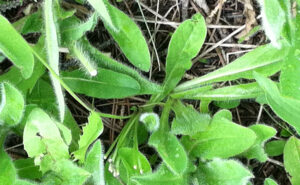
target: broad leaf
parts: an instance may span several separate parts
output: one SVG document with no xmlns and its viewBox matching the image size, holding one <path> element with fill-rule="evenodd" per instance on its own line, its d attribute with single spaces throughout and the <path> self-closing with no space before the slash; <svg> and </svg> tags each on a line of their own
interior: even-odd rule
<svg viewBox="0 0 300 185">
<path fill-rule="evenodd" d="M 0 179 L 1 184 L 9 185 L 14 184 L 14 183 L 16 176 L 16 171 L 14 166 L 13 165 L 12 161 L 8 155 L 7 155 L 1 145 L 0 152 L 0 164 L 1 168 Z"/>
<path fill-rule="evenodd" d="M 53 171 L 55 171 L 58 177 L 59 177 L 61 181 L 60 185 L 81 185 L 87 180 L 90 175 L 90 173 L 83 169 L 77 166 L 72 162 L 68 160 L 59 160 L 61 161 L 57 161 L 53 166 Z"/>
<path fill-rule="evenodd" d="M 73 152 L 75 158 L 78 159 L 79 159 L 80 163 L 84 163 L 86 155 L 87 150 L 90 145 L 98 138 L 103 131 L 103 124 L 101 118 L 98 113 L 94 112 L 91 112 L 90 116 L 88 118 L 88 122 L 86 126 L 84 127 L 83 128 L 83 135 L 80 136 L 79 145 L 79 149 Z"/>
<path fill-rule="evenodd" d="M 264 77 L 257 73 L 254 73 L 257 81 L 261 87 L 262 87 L 266 94 L 266 98 L 268 103 L 274 112 L 282 119 L 287 122 L 296 129 L 297 132 L 300 133 L 300 122 L 299 124 L 300 116 L 300 100 L 298 100 L 286 97 L 281 95 L 275 83 L 269 79 Z"/>
<path fill-rule="evenodd" d="M 282 61 L 288 53 L 288 48 L 286 47 L 279 49 L 274 48 L 272 45 L 265 45 L 259 47 L 237 59 L 231 63 L 215 71 L 201 77 L 191 80 L 180 85 L 176 87 L 175 91 L 180 91 L 201 86 L 205 84 L 216 82 L 228 81 L 237 79 L 242 78 L 250 79 L 254 79 L 253 71 L 257 71 L 265 76 L 269 76 L 272 75 L 280 70 L 283 63 Z"/>
<path fill-rule="evenodd" d="M 176 175 L 169 170 L 166 166 L 167 165 L 162 164 L 158 169 L 158 170 L 153 173 L 144 175 L 142 176 L 135 176 L 130 179 L 138 185 L 156 185 L 160 184 L 167 185 L 188 185 L 188 179 L 187 175 Z"/>
<path fill-rule="evenodd" d="M 101 0 L 100 3 L 97 1 L 99 7 L 101 3 L 104 3 L 108 11 L 107 11 L 109 15 L 113 21 L 113 24 L 107 23 L 107 19 L 103 16 L 99 16 L 104 20 L 104 25 L 110 34 L 118 44 L 125 55 L 132 64 L 136 67 L 144 71 L 149 71 L 151 65 L 150 56 L 147 43 L 141 31 L 137 25 L 128 16 L 118 9 L 113 6 L 109 4 L 107 0 Z M 89 2 L 97 2 L 94 0 L 89 0 Z M 100 15 L 104 13 L 99 13 L 99 11 L 104 11 L 102 10 L 97 11 Z M 94 9 L 98 10 L 97 8 Z"/>
<path fill-rule="evenodd" d="M 97 140 L 90 150 L 87 155 L 86 160 L 84 164 L 84 169 L 91 173 L 91 177 L 89 178 L 85 184 L 88 185 L 105 185 L 104 176 L 104 170 L 103 153 L 103 149 L 100 140 Z"/>
<path fill-rule="evenodd" d="M 189 154 L 206 159 L 212 159 L 216 157 L 225 158 L 231 157 L 239 154 L 245 151 L 253 145 L 255 141 L 256 137 L 255 133 L 250 129 L 239 125 L 232 122 L 227 118 L 217 113 L 214 117 L 211 123 L 208 128 L 203 132 L 197 134 L 190 138 L 186 137 L 182 137 L 182 142 L 186 149 Z M 221 114 L 226 113 L 224 112 L 220 112 Z"/>
<path fill-rule="evenodd" d="M 215 159 L 211 161 L 203 164 L 199 164 L 199 168 L 196 174 L 197 179 L 199 184 L 212 185 L 243 185 L 247 183 L 250 179 L 254 177 L 250 171 L 240 163 L 236 161 L 232 160 L 227 160 Z"/>
<path fill-rule="evenodd" d="M 291 52 L 289 56 L 286 58 L 285 62 L 281 71 L 280 78 L 280 91 L 283 96 L 287 96 L 293 98 L 294 98 L 300 101 L 300 80 L 299 76 L 300 72 L 300 60 L 296 57 L 294 53 Z"/>
<path fill-rule="evenodd" d="M 284 140 L 273 140 L 275 141 L 271 141 L 265 144 L 265 150 L 267 154 L 267 155 L 272 157 L 274 156 L 278 156 L 283 154 L 284 147 L 286 143 L 286 141 Z"/>
<path fill-rule="evenodd" d="M 171 132 L 178 135 L 178 134 L 185 135 L 193 135 L 199 132 L 204 131 L 206 130 L 211 120 L 210 116 L 207 114 L 202 114 L 195 110 L 192 105 L 185 106 L 182 102 L 178 101 L 175 101 L 172 107 L 176 115 L 176 117 L 173 121 L 172 123 Z"/>
<path fill-rule="evenodd" d="M 197 55 L 201 48 L 205 40 L 207 30 L 204 18 L 199 14 L 195 14 L 193 18 L 182 23 L 176 30 L 172 37 L 169 45 L 167 58 L 166 61 L 166 76 L 164 82 L 164 93 L 167 94 L 174 88 L 181 79 L 184 74 L 186 70 L 190 69 L 192 64 L 191 60 Z"/>
<path fill-rule="evenodd" d="M 22 94 L 15 87 L 8 83 L 3 83 L 0 85 L 1 87 L 1 94 L 0 115 L 0 125 L 13 126 L 15 126 L 20 122 L 23 115 L 24 107 L 24 99 Z"/>
<path fill-rule="evenodd" d="M 171 172 L 177 175 L 183 174 L 187 168 L 188 160 L 187 154 L 186 153 L 183 147 L 179 141 L 178 141 L 177 137 L 170 133 L 159 131 L 154 132 L 151 136 L 148 143 L 155 148 L 162 159 Z"/>
<path fill-rule="evenodd" d="M 23 27 L 22 28 L 21 33 L 24 34 L 35 33 L 42 32 L 43 22 L 42 12 L 40 11 L 36 11 L 38 12 L 33 13 L 28 16 L 27 16 L 25 20 L 22 20 L 25 22 Z"/>
<path fill-rule="evenodd" d="M 265 125 L 260 124 L 256 124 L 249 127 L 250 129 L 254 131 L 257 136 L 257 137 L 254 144 L 246 151 L 242 154 L 241 155 L 246 157 L 249 159 L 254 159 L 254 158 L 260 161 L 260 162 L 264 162 L 266 161 L 268 157 L 264 150 L 264 144 L 266 141 L 267 140 L 276 135 L 276 130 L 272 127 Z"/>
<path fill-rule="evenodd" d="M 152 171 L 150 164 L 145 156 L 136 149 L 123 147 L 119 149 L 118 153 L 125 168 L 126 169 L 127 181 L 128 182 L 130 181 L 130 177 L 134 176 L 135 175 L 139 175 L 146 174 Z"/>
<path fill-rule="evenodd" d="M 271 41 L 272 45 L 273 45 L 278 48 L 281 47 L 280 43 L 277 41 L 280 39 L 280 35 L 283 28 L 283 26 L 286 20 L 285 19 L 285 13 L 281 6 L 279 1 L 277 0 L 273 1 L 265 0 L 259 0 L 261 6 L 263 25 L 266 35 L 268 36 Z"/>
<path fill-rule="evenodd" d="M 53 0 L 45 0 L 44 7 L 43 5 L 44 12 L 45 36 L 45 42 L 47 57 L 49 65 L 58 76 L 59 74 L 59 50 L 58 41 L 55 22 L 54 20 L 53 9 Z M 54 76 L 55 75 L 50 73 L 50 78 L 51 76 L 52 83 L 57 100 L 58 107 L 60 119 L 62 123 L 64 119 L 65 109 L 65 105 L 63 92 L 59 80 Z"/>
<path fill-rule="evenodd" d="M 34 58 L 30 47 L 28 44 L 22 37 L 13 27 L 5 17 L 3 17 L 0 13 L 0 28 L 1 26 L 0 35 L 0 52 L 1 52 L 13 62 L 15 66 L 22 70 L 21 71 L 22 76 L 26 79 L 30 77 L 32 74 L 34 66 Z"/>
<path fill-rule="evenodd" d="M 284 166 L 286 171 L 292 176 L 292 181 L 291 179 L 292 184 L 296 185 L 300 183 L 300 177 L 299 179 L 300 169 L 300 140 L 294 137 L 291 137 L 286 144 L 284 150 Z"/>
<path fill-rule="evenodd" d="M 138 94 L 140 91 L 140 86 L 138 82 L 129 76 L 119 73 L 114 72 L 110 70 L 103 69 L 99 69 L 96 77 L 91 78 L 87 77 L 82 71 L 77 70 L 75 71 L 62 73 L 63 79 L 68 86 L 75 92 L 84 94 L 88 96 L 99 98 L 107 98 L 105 99 L 114 98 L 122 98 Z"/>
<path fill-rule="evenodd" d="M 276 181 L 270 178 L 266 178 L 268 179 L 265 179 L 264 184 L 265 185 L 278 185 Z"/>
<path fill-rule="evenodd" d="M 42 172 L 45 172 L 51 169 L 53 160 L 68 159 L 69 157 L 68 148 L 61 136 L 60 132 L 55 123 L 43 110 L 37 108 L 32 110 L 27 120 L 24 130 L 23 139 L 24 147 L 29 157 L 35 158 L 35 165 L 41 165 Z"/>
</svg>

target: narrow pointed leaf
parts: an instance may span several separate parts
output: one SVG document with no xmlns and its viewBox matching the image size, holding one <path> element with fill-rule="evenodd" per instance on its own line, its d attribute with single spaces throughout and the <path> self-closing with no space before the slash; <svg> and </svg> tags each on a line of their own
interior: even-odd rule
<svg viewBox="0 0 300 185">
<path fill-rule="evenodd" d="M 177 28 L 171 39 L 169 46 L 168 53 L 166 61 L 166 76 L 164 82 L 164 93 L 166 94 L 173 90 L 173 89 L 181 79 L 186 70 L 190 69 L 192 64 L 191 60 L 197 55 L 201 48 L 205 40 L 207 31 L 206 26 L 204 19 L 200 14 L 196 14 L 191 19 L 184 22 Z"/>
<path fill-rule="evenodd" d="M 123 52 L 128 60 L 136 67 L 144 71 L 148 72 L 151 66 L 150 55 L 147 43 L 141 31 L 137 25 L 124 13 L 118 9 L 108 3 L 107 0 L 100 0 L 105 2 L 108 12 L 110 16 L 113 21 L 113 29 L 110 24 L 106 23 L 106 20 L 101 17 L 104 21 L 104 25 L 110 34 L 118 44 L 120 48 Z M 100 15 L 102 14 L 98 12 Z"/>
<path fill-rule="evenodd" d="M 57 35 L 56 28 L 54 20 L 53 0 L 45 0 L 44 5 L 44 13 L 45 35 L 45 42 L 46 50 L 48 58 L 48 62 L 50 66 L 58 76 L 59 74 L 59 51 Z M 65 105 L 63 92 L 59 80 L 54 77 L 52 73 L 50 75 L 54 89 L 55 95 L 56 95 L 59 112 L 60 117 L 60 121 L 63 122 L 64 118 L 65 110 Z"/>
<path fill-rule="evenodd" d="M 201 77 L 191 80 L 180 85 L 176 87 L 175 91 L 179 91 L 186 90 L 192 88 L 198 87 L 205 84 L 216 82 L 228 81 L 237 79 L 242 78 L 250 79 L 254 79 L 253 71 L 257 71 L 265 76 L 269 76 L 272 75 L 280 70 L 283 64 L 282 60 L 283 61 L 288 53 L 288 48 L 283 46 L 280 50 L 276 48 L 271 45 L 265 45 L 259 47 L 237 59 L 231 63 L 215 71 Z"/>
</svg>

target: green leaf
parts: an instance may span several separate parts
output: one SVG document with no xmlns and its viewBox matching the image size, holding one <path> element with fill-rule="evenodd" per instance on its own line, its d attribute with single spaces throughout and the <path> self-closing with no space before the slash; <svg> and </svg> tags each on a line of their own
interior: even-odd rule
<svg viewBox="0 0 300 185">
<path fill-rule="evenodd" d="M 224 101 L 217 101 L 213 102 L 213 104 L 220 108 L 225 109 L 232 109 L 238 107 L 240 104 L 240 100 L 228 100 Z"/>
<path fill-rule="evenodd" d="M 108 8 L 110 5 L 108 1 L 106 0 L 87 0 L 88 2 L 95 10 L 101 18 L 103 22 L 113 30 L 118 31 L 119 31 L 118 28 L 115 27 L 115 23 L 112 17 L 111 18 L 111 13 L 109 9 Z M 114 19 L 116 19 L 115 16 Z"/>
<path fill-rule="evenodd" d="M 39 179 L 42 177 L 42 173 L 39 171 L 39 167 L 34 164 L 34 160 L 32 158 L 28 158 L 26 159 L 19 159 L 14 161 L 14 165 L 17 171 L 17 174 L 19 178 L 26 179 L 32 179 L 30 180 Z"/>
<path fill-rule="evenodd" d="M 266 178 L 264 182 L 264 185 L 278 185 L 276 181 L 270 178 Z"/>
<path fill-rule="evenodd" d="M 142 176 L 135 176 L 131 178 L 132 181 L 138 185 L 156 185 L 160 184 L 167 185 L 188 185 L 188 178 L 185 174 L 181 175 L 176 175 L 167 168 L 166 165 L 162 164 L 158 169 L 158 170 L 153 173 L 149 174 L 146 174 Z"/>
<path fill-rule="evenodd" d="M 200 14 L 196 14 L 189 20 L 184 21 L 176 30 L 171 39 L 169 46 L 166 62 L 166 76 L 164 82 L 164 93 L 167 94 L 174 88 L 181 79 L 184 74 L 186 70 L 190 69 L 192 64 L 191 60 L 197 55 L 201 48 L 205 40 L 207 30 L 204 18 Z"/>
<path fill-rule="evenodd" d="M 149 71 L 151 65 L 150 56 L 147 43 L 141 31 L 137 25 L 124 13 L 108 3 L 107 0 L 103 0 L 108 10 L 108 12 L 113 21 L 114 28 L 111 28 L 110 24 L 106 23 L 106 18 L 105 21 L 101 15 L 101 17 L 104 21 L 104 25 L 110 34 L 118 44 L 125 55 L 130 62 L 136 67 L 144 71 Z M 99 6 L 99 1 L 93 1 L 97 2 Z M 100 15 L 102 14 L 98 12 Z"/>
<path fill-rule="evenodd" d="M 284 140 L 273 140 L 275 141 L 271 141 L 265 144 L 265 150 L 268 155 L 268 156 L 272 157 L 274 156 L 278 156 L 283 154 L 284 147 L 286 143 L 286 141 Z"/>
<path fill-rule="evenodd" d="M 71 131 L 64 125 L 56 121 L 54 121 L 54 122 L 59 130 L 62 137 L 66 145 L 70 145 L 71 144 L 72 138 Z"/>
<path fill-rule="evenodd" d="M 22 37 L 13 27 L 7 19 L 0 14 L 0 28 L 1 26 L 0 35 L 0 52 L 1 52 L 13 62 L 15 66 L 17 66 L 21 71 L 22 76 L 26 79 L 30 77 L 32 75 L 34 66 L 34 58 L 30 47 L 28 44 Z"/>
<path fill-rule="evenodd" d="M 272 127 L 265 125 L 260 124 L 256 124 L 249 127 L 252 130 L 256 133 L 257 137 L 254 144 L 246 151 L 242 154 L 241 155 L 246 157 L 249 159 L 254 159 L 254 158 L 260 161 L 260 162 L 264 162 L 266 161 L 268 157 L 264 150 L 264 143 L 269 139 L 276 135 L 276 130 Z"/>
<path fill-rule="evenodd" d="M 300 100 L 298 100 L 286 97 L 281 95 L 275 83 L 269 79 L 264 77 L 258 73 L 254 73 L 256 79 L 260 86 L 262 87 L 266 94 L 266 98 L 268 103 L 274 112 L 282 119 L 287 122 L 296 129 L 297 132 L 300 133 L 300 126 L 299 122 L 300 118 Z"/>
<path fill-rule="evenodd" d="M 15 183 L 13 184 L 16 185 L 36 185 L 36 183 L 24 180 L 20 179 L 16 179 Z"/>
<path fill-rule="evenodd" d="M 75 16 L 72 16 L 68 18 L 63 20 L 59 23 L 60 29 L 61 39 L 65 46 L 66 45 L 73 45 L 72 43 L 77 41 L 78 40 L 82 37 L 83 37 L 86 32 L 91 30 L 96 26 L 97 22 L 97 17 L 95 13 L 88 18 L 86 22 L 81 23 L 79 19 Z"/>
<path fill-rule="evenodd" d="M 127 182 L 129 181 L 130 177 L 135 175 L 146 174 L 152 171 L 150 164 L 145 156 L 140 152 L 136 149 L 124 147 L 123 147 L 119 149 L 118 153 L 124 166 L 126 170 L 127 176 Z"/>
<path fill-rule="evenodd" d="M 185 106 L 182 102 L 176 100 L 173 104 L 172 108 L 176 114 L 176 118 L 173 120 L 171 130 L 172 133 L 177 135 L 181 134 L 182 135 L 193 135 L 199 132 L 204 131 L 206 130 L 211 120 L 210 116 L 207 114 L 202 114 L 195 110 L 192 105 Z"/>
<path fill-rule="evenodd" d="M 206 91 L 198 92 L 194 94 L 190 94 L 183 96 L 183 98 L 188 99 L 203 100 L 224 101 L 235 100 L 246 99 L 250 99 L 255 98 L 259 96 L 264 95 L 264 92 L 260 87 L 258 83 L 247 83 L 249 84 L 244 84 L 229 86 L 215 89 Z M 187 92 L 189 91 L 184 91 Z"/>
<path fill-rule="evenodd" d="M 245 151 L 253 145 L 256 139 L 255 133 L 250 129 L 231 122 L 228 118 L 224 117 L 224 112 L 221 111 L 215 115 L 211 123 L 208 128 L 203 132 L 197 134 L 190 138 L 186 137 L 182 138 L 182 142 L 185 147 L 187 152 L 193 156 L 200 157 L 206 159 L 212 159 L 216 157 L 225 158 L 231 157 L 239 154 Z"/>
<path fill-rule="evenodd" d="M 5 82 L 1 84 L 1 95 L 2 93 L 0 108 L 0 125 L 13 126 L 15 126 L 20 122 L 23 115 L 24 106 L 24 99 L 22 94 L 15 87 L 10 84 Z"/>
<path fill-rule="evenodd" d="M 77 166 L 72 162 L 68 160 L 59 160 L 61 161 L 57 161 L 54 166 L 53 169 L 60 178 L 63 181 L 59 184 L 62 185 L 82 185 L 88 178 L 91 174 L 85 170 Z"/>
<path fill-rule="evenodd" d="M 103 124 L 101 118 L 98 113 L 94 112 L 91 112 L 90 116 L 88 118 L 88 122 L 86 126 L 84 127 L 83 128 L 83 135 L 80 136 L 79 145 L 79 149 L 73 152 L 75 158 L 78 159 L 79 159 L 80 163 L 84 163 L 86 155 L 87 150 L 90 145 L 100 136 L 103 131 Z"/>
<path fill-rule="evenodd" d="M 300 61 L 295 55 L 292 51 L 286 59 L 285 62 L 281 71 L 280 78 L 280 84 L 279 82 L 280 87 L 280 91 L 283 96 L 286 96 L 300 100 L 300 80 L 299 76 L 300 72 Z"/>
<path fill-rule="evenodd" d="M 284 166 L 286 171 L 292 176 L 292 180 L 291 181 L 293 185 L 295 185 L 299 184 L 300 180 L 299 178 L 300 170 L 300 140 L 294 137 L 291 137 L 287 142 L 284 148 Z"/>
<path fill-rule="evenodd" d="M 182 84 L 175 88 L 176 92 L 198 87 L 209 83 L 227 81 L 243 78 L 250 79 L 254 79 L 253 71 L 257 71 L 265 76 L 269 76 L 272 75 L 280 70 L 283 63 L 282 61 L 288 53 L 288 47 L 283 47 L 279 50 L 271 45 L 265 45 L 259 47 L 237 59 L 231 63 L 215 71 L 203 76 L 189 81 Z"/>
<path fill-rule="evenodd" d="M 88 185 L 105 185 L 104 176 L 104 169 L 103 156 L 103 152 L 102 145 L 100 140 L 97 140 L 90 150 L 87 155 L 86 160 L 84 164 L 84 169 L 91 173 L 92 176 L 89 178 L 85 184 Z"/>
<path fill-rule="evenodd" d="M 91 58 L 95 61 L 96 61 L 98 66 L 102 68 L 110 70 L 127 75 L 138 81 L 141 88 L 139 95 L 140 94 L 156 94 L 162 91 L 162 87 L 159 85 L 150 81 L 139 73 L 139 72 L 128 66 L 117 61 L 102 53 L 92 46 L 88 41 L 84 40 L 81 43 L 87 52 L 89 52 Z"/>
<path fill-rule="evenodd" d="M 27 16 L 24 22 L 25 22 L 23 27 L 22 28 L 21 32 L 22 34 L 37 33 L 42 32 L 43 22 L 42 12 L 41 11 L 37 11 L 37 12 L 30 14 L 32 15 Z"/>
<path fill-rule="evenodd" d="M 68 148 L 61 136 L 60 132 L 55 123 L 42 109 L 37 108 L 32 110 L 27 120 L 24 130 L 23 139 L 24 147 L 29 157 L 35 158 L 35 165 L 41 165 L 42 172 L 45 172 L 51 169 L 53 160 L 68 159 L 69 157 Z"/>
<path fill-rule="evenodd" d="M 250 171 L 240 163 L 236 161 L 232 160 L 215 159 L 211 161 L 203 164 L 200 164 L 196 174 L 199 184 L 212 185 L 242 185 L 246 184 L 249 180 L 249 179 L 254 177 Z"/>
<path fill-rule="evenodd" d="M 160 156 L 163 160 L 163 161 L 171 172 L 177 175 L 183 174 L 187 168 L 188 160 L 187 155 L 183 147 L 179 141 L 178 141 L 177 137 L 170 133 L 164 132 L 160 132 L 162 131 L 158 130 L 151 135 L 148 143 L 155 148 Z"/>
<path fill-rule="evenodd" d="M 109 70 L 103 69 L 99 69 L 96 77 L 91 78 L 87 77 L 82 71 L 76 70 L 75 71 L 62 73 L 64 82 L 75 92 L 84 94 L 88 96 L 99 98 L 104 98 L 108 99 L 113 98 L 122 98 L 138 94 L 140 91 L 140 86 L 138 82 L 132 78 L 126 75 Z"/>
<path fill-rule="evenodd" d="M 57 35 L 53 12 L 54 12 L 53 7 L 53 0 L 45 0 L 43 8 L 44 9 L 44 13 L 45 35 L 45 44 L 46 48 L 47 58 L 49 65 L 58 76 L 59 74 L 59 51 Z M 64 119 L 65 109 L 65 105 L 63 91 L 61 86 L 59 80 L 55 78 L 53 74 L 50 74 L 50 75 L 54 89 L 55 94 L 57 99 L 60 120 L 62 123 Z"/>
<path fill-rule="evenodd" d="M 261 9 L 262 13 L 261 12 L 263 23 L 263 27 L 267 36 L 268 36 L 271 42 L 275 47 L 280 48 L 281 46 L 279 42 L 277 41 L 280 39 L 280 35 L 283 28 L 283 26 L 286 20 L 285 19 L 285 13 L 281 6 L 279 1 L 277 0 L 270 2 L 272 1 L 266 0 L 259 0 L 259 1 L 261 5 Z"/>
<path fill-rule="evenodd" d="M 1 184 L 6 185 L 10 185 L 14 184 L 14 183 L 16 176 L 16 171 L 13 165 L 12 161 L 8 155 L 7 155 L 1 145 L 0 152 L 0 164 L 1 168 L 0 179 Z"/>
</svg>

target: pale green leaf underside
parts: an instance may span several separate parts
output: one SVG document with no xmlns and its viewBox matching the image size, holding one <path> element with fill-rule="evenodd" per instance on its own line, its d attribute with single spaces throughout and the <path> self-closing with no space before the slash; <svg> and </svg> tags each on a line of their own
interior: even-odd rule
<svg viewBox="0 0 300 185">
<path fill-rule="evenodd" d="M 295 137 L 291 137 L 286 144 L 284 150 L 284 166 L 286 170 L 292 177 L 292 182 L 299 182 L 297 183 L 292 183 L 296 185 L 300 182 L 299 176 L 300 172 L 300 140 Z"/>
<path fill-rule="evenodd" d="M 47 56 L 47 60 L 50 66 L 57 75 L 59 75 L 59 49 L 57 36 L 56 27 L 54 20 L 53 7 L 53 1 L 51 0 L 45 0 L 43 8 L 44 9 L 44 13 L 45 35 L 45 43 Z M 55 78 L 53 74 L 50 74 L 50 75 L 54 89 L 55 94 L 57 99 L 58 108 L 59 112 L 60 120 L 62 123 L 64 119 L 65 109 L 65 105 L 63 91 L 61 86 L 59 80 Z"/>
</svg>

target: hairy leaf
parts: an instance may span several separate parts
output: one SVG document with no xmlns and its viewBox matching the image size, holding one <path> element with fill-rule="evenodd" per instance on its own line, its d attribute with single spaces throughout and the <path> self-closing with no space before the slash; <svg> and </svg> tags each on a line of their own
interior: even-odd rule
<svg viewBox="0 0 300 185">
<path fill-rule="evenodd" d="M 204 131 L 206 130 L 211 120 L 210 116 L 207 114 L 202 114 L 197 111 L 190 105 L 187 106 L 183 105 L 183 103 L 179 101 L 175 101 L 172 107 L 176 115 L 176 117 L 173 121 L 172 123 L 171 132 L 178 135 L 178 134 L 185 135 L 193 135 L 199 132 Z"/>
<path fill-rule="evenodd" d="M 103 152 L 104 151 L 103 149 L 100 140 L 97 140 L 94 144 L 89 152 L 88 152 L 85 163 L 84 164 L 84 169 L 91 173 L 91 177 L 87 180 L 86 185 L 105 185 L 104 176 L 104 171 Z"/>
<path fill-rule="evenodd" d="M 194 156 L 200 157 L 206 159 L 212 159 L 216 157 L 225 158 L 231 157 L 239 154 L 245 151 L 253 145 L 255 141 L 256 137 L 255 133 L 250 129 L 239 125 L 232 122 L 227 117 L 224 117 L 224 112 L 220 112 L 215 115 L 212 121 L 207 130 L 199 133 L 190 138 L 186 137 L 183 137 L 182 142 L 186 149 L 188 153 L 192 154 Z"/>
<path fill-rule="evenodd" d="M 153 146 L 155 148 L 162 159 L 171 172 L 177 175 L 183 174 L 184 172 L 187 168 L 188 160 L 187 155 L 183 147 L 176 137 L 173 134 L 165 132 L 161 132 L 160 129 L 152 134 L 149 140 L 149 145 Z"/>
<path fill-rule="evenodd" d="M 44 13 L 45 35 L 45 43 L 48 62 L 50 66 L 58 76 L 59 74 L 59 51 L 57 35 L 55 22 L 54 19 L 53 0 L 45 0 L 43 8 L 44 9 Z M 60 120 L 62 123 L 64 119 L 65 109 L 65 105 L 63 92 L 59 80 L 55 78 L 54 74 L 50 74 L 50 75 L 54 89 L 55 94 L 57 99 Z"/>
<path fill-rule="evenodd" d="M 236 161 L 232 160 L 213 159 L 213 160 L 204 164 L 200 164 L 196 174 L 199 184 L 212 185 L 242 185 L 246 184 L 249 180 L 249 179 L 254 177 L 250 171 L 240 163 Z"/>
</svg>

